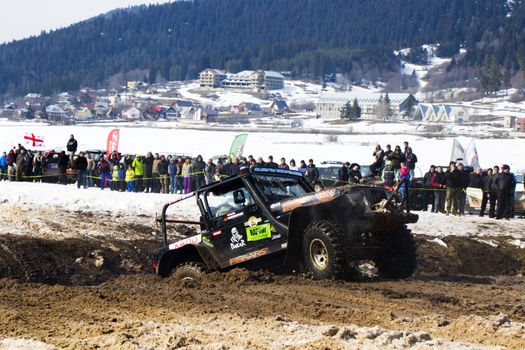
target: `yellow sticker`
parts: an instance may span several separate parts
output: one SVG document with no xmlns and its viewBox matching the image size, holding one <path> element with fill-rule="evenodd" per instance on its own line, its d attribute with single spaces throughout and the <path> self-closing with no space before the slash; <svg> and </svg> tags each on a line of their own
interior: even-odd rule
<svg viewBox="0 0 525 350">
<path fill-rule="evenodd" d="M 271 230 L 271 225 L 268 223 L 265 224 L 249 227 L 246 229 L 247 239 L 249 241 L 256 241 L 264 239 L 271 238 L 272 235 Z"/>
</svg>

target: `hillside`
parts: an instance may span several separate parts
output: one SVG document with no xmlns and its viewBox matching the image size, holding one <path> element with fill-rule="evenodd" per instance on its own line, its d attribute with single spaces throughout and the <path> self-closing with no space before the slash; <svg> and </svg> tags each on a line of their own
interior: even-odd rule
<svg viewBox="0 0 525 350">
<path fill-rule="evenodd" d="M 515 72 L 525 65 L 525 45 L 521 29 L 525 12 L 521 1 L 511 2 L 504 0 L 452 0 L 446 1 L 424 0 L 252 0 L 194 0 L 113 12 L 59 30 L 0 46 L 0 93 L 24 94 L 30 91 L 38 91 L 48 94 L 55 91 L 74 89 L 87 85 L 95 87 L 107 82 L 108 78 L 120 73 L 123 81 L 130 72 L 139 72 L 150 81 L 195 78 L 198 72 L 205 67 L 219 67 L 234 71 L 259 68 L 287 71 L 296 76 L 316 78 L 332 72 L 348 73 L 352 79 L 366 78 L 373 72 L 376 77 L 382 73 L 399 70 L 399 59 L 392 50 L 429 43 L 441 43 L 440 54 L 450 56 L 458 52 L 460 45 L 466 47 L 468 53 L 462 64 L 473 66 L 486 65 L 488 52 L 500 63 Z"/>
</svg>

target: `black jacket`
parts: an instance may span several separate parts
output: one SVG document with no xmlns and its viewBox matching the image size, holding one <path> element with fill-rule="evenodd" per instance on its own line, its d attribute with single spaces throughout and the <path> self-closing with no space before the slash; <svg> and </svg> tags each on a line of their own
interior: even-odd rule
<svg viewBox="0 0 525 350">
<path fill-rule="evenodd" d="M 456 170 L 452 172 L 451 171 L 447 171 L 446 176 L 446 186 L 449 188 L 461 188 L 463 185 L 463 181 L 462 174 L 457 170 Z"/>
<path fill-rule="evenodd" d="M 150 177 L 152 176 L 153 168 L 153 163 L 154 159 L 153 155 L 149 156 L 146 156 L 144 159 L 145 173 L 145 177 Z"/>
<path fill-rule="evenodd" d="M 483 188 L 483 179 L 481 175 L 476 173 L 472 173 L 470 174 L 469 175 L 469 182 L 468 187 L 479 188 Z"/>
<path fill-rule="evenodd" d="M 72 138 L 74 139 L 70 139 L 67 144 L 67 151 L 72 152 L 76 152 L 77 148 L 77 143 L 76 139 Z"/>
<path fill-rule="evenodd" d="M 313 185 L 314 185 L 318 182 L 319 178 L 319 173 L 317 168 L 313 164 L 312 166 L 308 165 L 306 169 L 306 177 L 309 183 Z"/>
<path fill-rule="evenodd" d="M 339 181 L 348 182 L 349 178 L 349 174 L 348 167 L 346 166 L 342 166 L 338 171 L 338 175 Z"/>
<path fill-rule="evenodd" d="M 85 171 L 87 168 L 87 159 L 84 157 L 79 156 L 76 160 L 75 163 L 75 168 L 80 171 Z"/>
<path fill-rule="evenodd" d="M 515 181 L 513 176 L 509 173 L 505 173 L 501 172 L 502 173 L 497 174 L 496 179 L 495 177 L 494 183 L 500 192 L 508 194 L 510 194 L 513 190 L 515 186 Z"/>
<path fill-rule="evenodd" d="M 424 185 L 427 187 L 431 187 L 432 185 L 432 180 L 436 172 L 430 172 L 430 171 L 425 174 L 423 179 L 424 181 Z"/>
<path fill-rule="evenodd" d="M 482 179 L 482 188 L 484 192 L 489 192 L 491 191 L 492 177 L 493 176 L 485 175 Z"/>
<path fill-rule="evenodd" d="M 359 182 L 362 178 L 361 172 L 359 170 L 355 171 L 356 170 L 350 170 L 349 175 L 349 181 L 352 183 L 359 183 Z"/>
</svg>

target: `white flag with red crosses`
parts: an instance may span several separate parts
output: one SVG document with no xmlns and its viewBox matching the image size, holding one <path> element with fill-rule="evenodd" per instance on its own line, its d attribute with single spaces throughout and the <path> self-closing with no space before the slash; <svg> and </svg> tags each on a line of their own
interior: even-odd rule
<svg viewBox="0 0 525 350">
<path fill-rule="evenodd" d="M 44 139 L 42 136 L 38 136 L 33 133 L 25 133 L 24 136 L 24 144 L 30 148 L 39 147 L 43 147 L 44 145 Z"/>
</svg>

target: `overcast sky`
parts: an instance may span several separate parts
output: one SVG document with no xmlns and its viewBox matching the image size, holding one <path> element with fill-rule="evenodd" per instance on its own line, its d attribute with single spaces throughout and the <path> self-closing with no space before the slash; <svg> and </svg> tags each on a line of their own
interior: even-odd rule
<svg viewBox="0 0 525 350">
<path fill-rule="evenodd" d="M 172 2 L 168 0 L 0 0 L 0 43 L 8 42 L 14 39 L 21 39 L 33 35 L 38 35 L 42 30 L 46 30 L 60 28 L 97 15 L 118 8 L 144 4 Z"/>
</svg>

